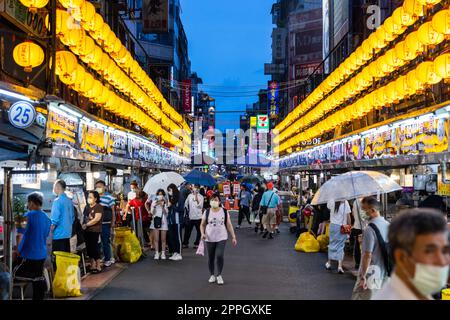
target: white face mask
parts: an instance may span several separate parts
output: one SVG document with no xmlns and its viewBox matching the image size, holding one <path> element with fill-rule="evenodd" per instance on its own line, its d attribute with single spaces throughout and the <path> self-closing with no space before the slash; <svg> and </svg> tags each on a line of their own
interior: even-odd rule
<svg viewBox="0 0 450 320">
<path fill-rule="evenodd" d="M 163 200 L 164 198 L 164 196 L 162 195 L 158 195 L 157 198 L 159 201 Z"/>
<path fill-rule="evenodd" d="M 96 188 L 96 190 L 99 194 L 103 194 L 104 192 L 104 188 L 100 187 L 98 188 Z"/>
<path fill-rule="evenodd" d="M 415 262 L 415 273 L 413 279 L 410 280 L 416 288 L 417 288 L 419 292 L 426 296 L 434 294 L 438 292 L 446 286 L 449 274 L 449 266 L 438 266 L 420 263 Z"/>
<path fill-rule="evenodd" d="M 215 209 L 219 207 L 219 205 L 220 205 L 218 201 L 210 201 L 210 204 L 211 208 Z"/>
</svg>

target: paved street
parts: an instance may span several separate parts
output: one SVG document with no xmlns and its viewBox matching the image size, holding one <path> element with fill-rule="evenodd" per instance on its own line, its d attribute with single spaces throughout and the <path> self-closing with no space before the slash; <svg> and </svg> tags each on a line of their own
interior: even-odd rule
<svg viewBox="0 0 450 320">
<path fill-rule="evenodd" d="M 232 247 L 231 243 L 227 244 L 225 256 L 225 265 L 223 274 L 225 285 L 220 287 L 216 284 L 208 284 L 209 275 L 206 257 L 196 256 L 195 249 L 184 249 L 182 262 L 164 261 L 154 261 L 152 255 L 137 264 L 131 265 L 93 298 L 96 299 L 233 299 L 350 299 L 351 293 L 354 283 L 354 279 L 350 274 L 340 275 L 335 271 L 327 272 L 323 267 L 327 255 L 322 253 L 312 254 L 299 253 L 294 251 L 295 235 L 289 234 L 288 225 L 284 224 L 281 229 L 282 233 L 273 240 L 262 239 L 260 235 L 256 236 L 253 229 L 244 228 L 237 231 L 238 247 Z M 232 212 L 232 218 L 235 224 L 237 213 Z"/>
</svg>

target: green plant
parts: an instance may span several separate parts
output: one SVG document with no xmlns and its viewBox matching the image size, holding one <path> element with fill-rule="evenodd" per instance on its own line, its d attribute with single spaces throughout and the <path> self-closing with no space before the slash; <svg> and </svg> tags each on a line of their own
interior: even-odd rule
<svg viewBox="0 0 450 320">
<path fill-rule="evenodd" d="M 13 211 L 15 218 L 15 219 L 17 222 L 21 222 L 24 218 L 23 217 L 24 214 L 27 210 L 25 197 L 23 196 L 21 196 L 17 195 L 19 196 L 14 196 L 13 201 Z"/>
</svg>

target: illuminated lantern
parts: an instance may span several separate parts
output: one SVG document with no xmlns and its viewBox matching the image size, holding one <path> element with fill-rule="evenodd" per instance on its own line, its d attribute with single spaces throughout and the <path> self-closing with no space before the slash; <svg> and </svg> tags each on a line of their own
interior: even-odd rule
<svg viewBox="0 0 450 320">
<path fill-rule="evenodd" d="M 101 68 L 100 64 L 102 59 L 103 53 L 102 49 L 98 46 L 94 45 L 94 48 L 90 53 L 86 54 L 82 60 L 95 70 L 97 71 Z"/>
<path fill-rule="evenodd" d="M 118 57 L 117 56 L 120 51 L 122 47 L 122 44 L 119 38 L 116 38 L 116 39 L 112 48 L 112 54 L 114 57 Z"/>
<path fill-rule="evenodd" d="M 97 13 L 95 13 L 94 18 L 89 21 L 87 21 L 83 23 L 83 27 L 88 31 L 94 34 L 100 30 L 104 23 L 104 21 L 101 15 Z"/>
<path fill-rule="evenodd" d="M 377 61 L 375 61 L 371 63 L 370 62 L 369 67 L 368 65 L 370 75 L 374 78 L 380 78 L 384 76 L 384 74 L 381 69 L 379 69 Z"/>
<path fill-rule="evenodd" d="M 58 0 L 61 4 L 61 5 L 67 9 L 72 8 L 77 8 L 81 7 L 82 3 L 86 0 Z"/>
<path fill-rule="evenodd" d="M 85 73 L 79 73 L 82 74 L 82 78 L 78 79 L 77 77 L 74 87 L 74 90 L 80 93 L 84 94 L 93 88 L 95 80 L 91 74 L 87 72 L 83 72 Z"/>
<path fill-rule="evenodd" d="M 396 90 L 401 100 L 402 99 L 403 99 L 410 94 L 410 91 L 407 83 L 407 79 L 406 76 L 400 76 L 395 82 Z"/>
<path fill-rule="evenodd" d="M 427 5 L 432 6 L 437 4 L 441 2 L 443 0 L 417 0 L 423 5 Z"/>
<path fill-rule="evenodd" d="M 450 33 L 450 9 L 446 9 L 448 10 L 442 10 L 436 13 L 433 18 L 432 21 L 432 25 L 433 29 L 442 34 L 449 35 Z"/>
<path fill-rule="evenodd" d="M 382 71 L 384 75 L 391 73 L 393 70 L 394 72 L 394 67 L 388 63 L 386 54 L 385 56 L 381 56 L 377 61 L 378 66 Z"/>
<path fill-rule="evenodd" d="M 77 43 L 81 41 L 82 37 L 86 36 L 85 35 L 84 31 L 79 29 L 72 29 L 74 30 L 70 30 L 66 36 L 64 36 L 64 42 L 62 38 L 61 41 L 66 45 L 70 47 L 74 47 L 78 44 Z"/>
<path fill-rule="evenodd" d="M 424 8 L 420 1 L 416 0 L 405 0 L 403 4 L 403 8 L 405 12 L 406 13 L 417 17 L 425 15 L 424 14 Z"/>
<path fill-rule="evenodd" d="M 100 67 L 104 74 L 105 74 L 109 72 L 107 71 L 110 66 L 110 65 L 112 62 L 112 61 L 106 53 L 102 52 L 101 67 Z"/>
<path fill-rule="evenodd" d="M 404 62 L 399 56 L 397 56 L 395 48 L 393 49 L 388 50 L 385 55 L 386 59 L 386 62 L 393 67 L 396 68 L 403 66 Z"/>
<path fill-rule="evenodd" d="M 365 39 L 367 40 L 364 40 L 361 46 L 364 52 L 365 56 L 371 58 L 373 54 L 373 51 L 370 45 L 369 39 Z"/>
<path fill-rule="evenodd" d="M 106 103 L 110 97 L 110 93 L 109 89 L 104 86 L 102 86 L 102 91 L 100 95 L 93 97 L 93 101 L 98 104 L 100 104 L 102 105 Z"/>
<path fill-rule="evenodd" d="M 88 1 L 84 1 L 81 5 L 80 9 L 81 21 L 85 23 L 94 19 L 95 15 L 95 8 L 93 4 Z"/>
<path fill-rule="evenodd" d="M 38 8 L 39 9 L 40 9 L 44 7 L 48 4 L 49 0 L 20 0 L 20 2 L 32 12 L 36 12 Z"/>
<path fill-rule="evenodd" d="M 96 47 L 96 46 L 93 39 L 86 35 L 87 34 L 83 31 L 82 30 L 80 39 L 78 41 L 71 49 L 75 54 L 80 56 L 80 58 L 82 58 L 89 54 L 93 53 Z"/>
<path fill-rule="evenodd" d="M 420 82 L 425 83 L 430 85 L 435 84 L 441 81 L 442 77 L 439 76 L 435 73 L 434 66 L 433 62 L 427 61 L 420 64 L 419 64 L 415 71 L 416 73 L 416 77 Z"/>
<path fill-rule="evenodd" d="M 371 34 L 368 39 L 372 48 L 377 52 L 382 48 L 385 46 L 384 41 L 385 40 L 380 40 L 377 35 L 378 29 L 377 31 Z"/>
<path fill-rule="evenodd" d="M 25 41 L 15 46 L 13 50 L 13 58 L 16 64 L 24 68 L 25 72 L 31 72 L 33 68 L 38 66 L 42 64 L 45 58 L 44 50 L 38 45 L 30 41 Z"/>
<path fill-rule="evenodd" d="M 392 81 L 386 86 L 384 88 L 385 95 L 388 102 L 388 103 L 392 103 L 400 101 L 399 100 L 399 96 L 396 89 L 396 85 L 395 81 Z"/>
<path fill-rule="evenodd" d="M 105 40 L 104 46 L 104 50 L 109 53 L 113 51 L 115 43 L 117 39 L 114 32 L 112 31 L 110 31 L 106 39 Z"/>
<path fill-rule="evenodd" d="M 414 55 L 416 56 L 424 51 L 424 48 L 423 44 L 419 41 L 418 36 L 418 32 L 412 32 L 407 36 L 405 41 L 406 41 L 405 47 L 408 54 Z"/>
<path fill-rule="evenodd" d="M 389 42 L 393 41 L 396 37 L 397 33 L 396 32 L 396 27 L 394 27 L 393 17 L 388 17 L 383 24 L 379 29 L 384 29 L 385 33 L 384 32 L 385 40 L 385 41 Z"/>
<path fill-rule="evenodd" d="M 416 74 L 416 70 L 411 70 L 407 75 L 407 82 L 409 89 L 410 87 L 411 94 L 414 94 L 418 92 L 419 91 L 423 90 L 424 84 L 417 79 Z"/>
<path fill-rule="evenodd" d="M 421 43 L 425 45 L 436 45 L 443 41 L 444 39 L 444 35 L 440 33 L 433 29 L 431 22 L 427 22 L 420 26 L 417 32 L 418 32 L 418 38 Z"/>
<path fill-rule="evenodd" d="M 112 32 L 108 24 L 106 23 L 104 23 L 101 29 L 98 32 L 98 36 L 97 34 L 98 39 L 99 39 L 106 42 L 106 41 L 110 35 L 111 31 Z"/>
<path fill-rule="evenodd" d="M 440 77 L 445 79 L 449 79 L 450 77 L 450 53 L 449 53 L 438 56 L 434 61 L 434 70 L 436 74 Z"/>
<path fill-rule="evenodd" d="M 85 96 L 90 99 L 100 96 L 102 94 L 103 86 L 100 81 L 96 80 L 94 80 L 94 82 L 91 88 L 91 89 L 86 92 L 85 91 Z"/>
<path fill-rule="evenodd" d="M 74 74 L 76 69 L 78 65 L 77 63 L 77 59 L 75 55 L 68 51 L 57 51 L 56 54 L 55 74 L 59 76 L 61 81 L 66 84 L 72 84 L 74 79 Z"/>
<path fill-rule="evenodd" d="M 394 11 L 392 16 L 395 24 L 405 26 L 410 26 L 415 23 L 416 19 L 414 19 L 414 16 L 405 12 L 404 8 L 402 7 L 400 7 L 395 10 Z"/>
</svg>

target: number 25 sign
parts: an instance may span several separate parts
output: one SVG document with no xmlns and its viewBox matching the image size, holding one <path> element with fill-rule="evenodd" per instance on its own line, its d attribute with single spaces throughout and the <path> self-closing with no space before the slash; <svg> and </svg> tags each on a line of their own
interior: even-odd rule
<svg viewBox="0 0 450 320">
<path fill-rule="evenodd" d="M 36 111 L 33 105 L 24 101 L 20 101 L 15 103 L 10 107 L 8 115 L 10 123 L 15 127 L 20 129 L 24 129 L 30 127 L 33 123 L 36 117 Z"/>
</svg>

